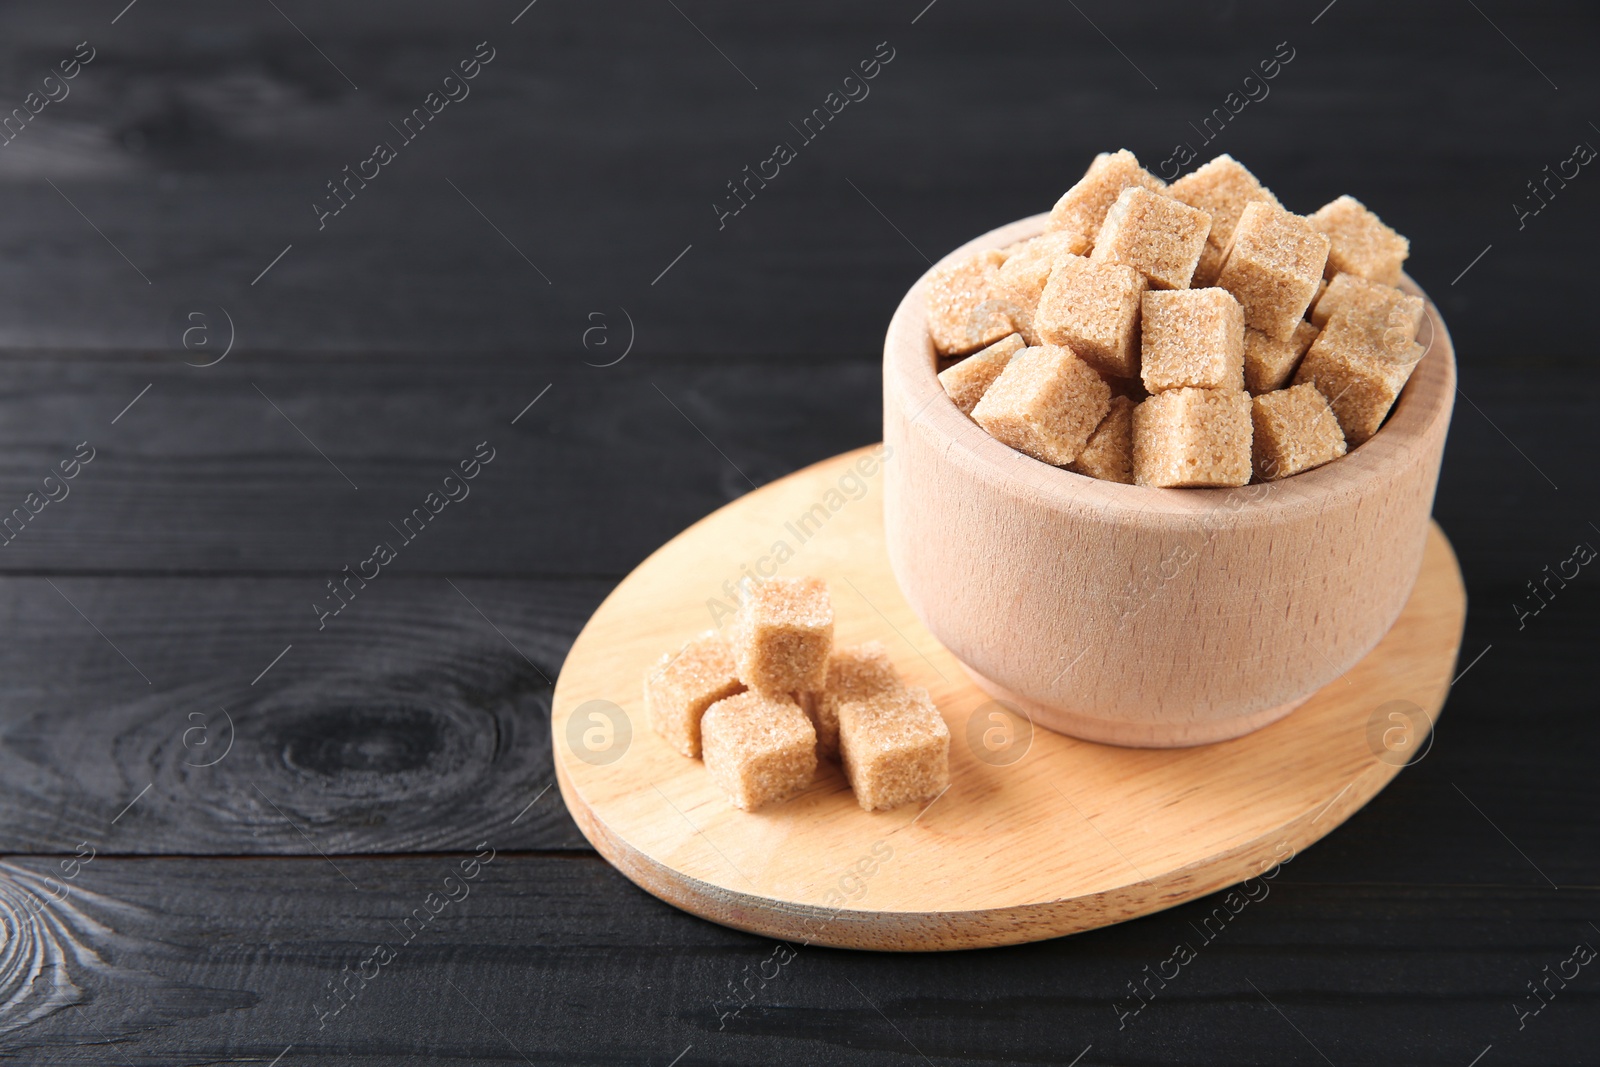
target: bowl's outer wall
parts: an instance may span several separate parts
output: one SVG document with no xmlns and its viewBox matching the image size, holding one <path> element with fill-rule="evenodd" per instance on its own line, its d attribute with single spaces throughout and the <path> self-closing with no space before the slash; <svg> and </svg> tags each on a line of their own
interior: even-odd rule
<svg viewBox="0 0 1600 1067">
<path fill-rule="evenodd" d="M 1397 618 L 1418 574 L 1455 390 L 1454 358 L 1448 335 L 1430 302 L 1428 348 L 1385 427 L 1368 442 L 1327 466 L 1275 483 L 1217 490 L 1163 490 L 1096 481 L 1037 462 L 995 441 L 958 411 L 938 385 L 923 316 L 923 277 L 908 293 L 890 325 L 885 348 L 885 524 L 891 566 L 908 601 L 931 632 L 969 667 L 1008 690 L 1075 720 L 1095 720 L 1098 739 L 1140 744 L 1189 743 L 1241 733 L 1231 722 L 1299 702 L 1340 675 L 1373 648 Z M 1040 231 L 1042 215 L 987 233 L 951 255 L 1007 244 Z"/>
</svg>

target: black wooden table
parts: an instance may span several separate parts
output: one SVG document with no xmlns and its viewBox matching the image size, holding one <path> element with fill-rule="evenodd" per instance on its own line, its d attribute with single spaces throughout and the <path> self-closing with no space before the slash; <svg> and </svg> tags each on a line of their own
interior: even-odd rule
<svg viewBox="0 0 1600 1067">
<path fill-rule="evenodd" d="M 0 613 L 0 1057 L 26 1064 L 579 1063 L 1578 1064 L 1600 1057 L 1600 848 L 1596 574 L 1549 580 L 1579 545 L 1600 545 L 1594 345 L 1599 176 L 1565 161 L 1599 139 L 1593 9 L 1484 0 L 1442 3 L 977 4 L 969 0 L 737 5 L 700 0 L 343 3 L 32 0 L 0 14 L 0 235 Z M 933 257 L 993 225 L 1046 208 L 1098 150 L 1129 146 L 1154 168 L 1181 143 L 1242 158 L 1298 211 L 1351 191 L 1414 239 L 1411 271 L 1445 310 L 1460 353 L 1462 386 L 1435 511 L 1459 553 L 1472 600 L 1457 680 L 1431 750 L 1364 811 L 1286 868 L 1271 890 L 1149 1000 L 1133 996 L 1210 902 L 1047 944 L 934 957 L 802 950 L 775 969 L 772 943 L 687 917 L 635 888 L 587 848 L 551 787 L 548 700 L 566 648 L 606 591 L 658 543 L 755 485 L 878 436 L 880 335 L 897 298 Z M 352 597 L 329 592 L 465 459 L 479 474 Z M 776 178 L 729 195 L 781 142 L 799 145 Z M 856 96 L 808 141 L 795 128 L 834 92 Z"/>
</svg>

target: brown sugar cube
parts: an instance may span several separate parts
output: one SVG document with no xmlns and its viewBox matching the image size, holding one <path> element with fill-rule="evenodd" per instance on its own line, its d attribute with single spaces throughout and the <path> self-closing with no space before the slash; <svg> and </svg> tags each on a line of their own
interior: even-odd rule
<svg viewBox="0 0 1600 1067">
<path fill-rule="evenodd" d="M 1208 287 L 1216 285 L 1227 251 L 1226 247 L 1219 247 L 1208 241 L 1203 247 L 1190 284 L 1196 287 Z"/>
<path fill-rule="evenodd" d="M 1048 278 L 1059 260 L 1068 256 L 1087 255 L 1093 242 L 1071 231 L 1064 230 L 1046 233 L 1006 249 L 1007 259 L 997 272 L 996 282 L 1008 305 L 1007 311 L 1012 321 L 1029 346 L 1037 346 L 1042 343 L 1037 334 L 1035 323 L 1038 305 Z"/>
<path fill-rule="evenodd" d="M 1282 388 L 1309 347 L 1318 335 L 1320 329 L 1312 322 L 1301 320 L 1288 340 L 1278 340 L 1254 329 L 1246 328 L 1244 351 L 1244 385 L 1253 396 Z"/>
<path fill-rule="evenodd" d="M 1325 276 L 1319 283 L 1315 294 L 1304 316 L 1307 321 L 1313 321 L 1314 317 L 1314 309 L 1325 293 L 1329 285 L 1329 281 Z"/>
<path fill-rule="evenodd" d="M 973 409 L 971 417 L 992 436 L 1011 447 L 1045 463 L 1060 466 L 1073 461 L 1109 408 L 1110 388 L 1094 369 L 1063 346 L 1028 347 L 1017 353 Z"/>
<path fill-rule="evenodd" d="M 1293 384 L 1313 383 L 1330 404 L 1350 448 L 1362 444 L 1376 433 L 1424 351 L 1421 345 L 1401 341 L 1405 330 L 1358 316 L 1340 314 L 1333 317 L 1311 345 L 1294 376 Z"/>
<path fill-rule="evenodd" d="M 1243 309 L 1237 300 L 1223 288 L 1146 292 L 1142 298 L 1141 347 L 1141 373 L 1144 386 L 1152 393 L 1172 388 L 1191 387 L 1238 390 L 1242 388 L 1245 330 Z"/>
<path fill-rule="evenodd" d="M 1308 319 L 1320 328 L 1325 326 L 1331 317 L 1338 311 L 1351 306 L 1352 302 L 1365 291 L 1370 283 L 1355 275 L 1341 272 L 1323 282 L 1307 314 Z"/>
<path fill-rule="evenodd" d="M 1051 211 L 1046 226 L 1047 231 L 1069 230 L 1090 243 L 1094 241 L 1109 210 L 1124 189 L 1137 186 L 1157 193 L 1165 188 L 1165 183 L 1142 168 L 1133 153 L 1125 149 L 1113 153 L 1099 153 L 1081 179 L 1062 195 Z"/>
<path fill-rule="evenodd" d="M 1244 307 L 1246 324 L 1280 340 L 1289 339 L 1314 295 L 1324 271 L 1329 243 L 1327 237 L 1311 229 L 1305 220 L 1263 200 L 1246 203 L 1217 283 L 1232 293 Z"/>
<path fill-rule="evenodd" d="M 748 692 L 723 699 L 707 710 L 701 723 L 705 769 L 738 809 L 752 810 L 784 800 L 805 789 L 813 780 L 817 766 L 816 735 L 810 720 L 795 702 Z"/>
<path fill-rule="evenodd" d="M 825 684 L 827 661 L 832 645 L 833 615 L 826 582 L 817 578 L 774 579 L 745 583 L 730 642 L 739 679 L 750 688 L 767 695 L 784 697 L 797 691 L 820 689 Z"/>
<path fill-rule="evenodd" d="M 1335 312 L 1348 305 L 1357 288 L 1365 286 L 1366 281 L 1348 273 L 1338 273 L 1331 279 L 1324 279 L 1304 317 L 1319 328 L 1324 327 Z"/>
<path fill-rule="evenodd" d="M 1109 411 L 1076 458 L 1067 468 L 1074 472 L 1099 479 L 1128 484 L 1132 484 L 1132 417 L 1135 401 L 1126 396 L 1118 395 L 1111 398 Z"/>
<path fill-rule="evenodd" d="M 925 689 L 912 688 L 883 693 L 866 699 L 843 702 L 839 708 L 839 741 L 842 766 L 860 805 L 868 811 L 891 809 L 911 802 L 933 798 L 949 785 L 949 730 Z"/>
<path fill-rule="evenodd" d="M 839 708 L 843 703 L 854 700 L 864 700 L 899 691 L 903 686 L 881 642 L 870 642 L 862 645 L 833 650 L 829 660 L 827 682 L 822 691 L 806 694 L 805 705 L 815 727 L 820 755 L 835 759 L 839 751 Z"/>
<path fill-rule="evenodd" d="M 971 414 L 972 409 L 1015 354 L 1026 346 L 1022 336 L 1014 333 L 939 373 L 938 377 L 941 384 L 963 414 Z"/>
<path fill-rule="evenodd" d="M 1118 263 L 1132 267 L 1143 274 L 1153 289 L 1188 289 L 1211 227 L 1210 215 L 1163 194 L 1135 186 L 1123 190 L 1108 213 L 1098 235 L 1090 259 L 1098 263 Z"/>
<path fill-rule="evenodd" d="M 1250 396 L 1242 390 L 1179 388 L 1153 394 L 1137 406 L 1133 414 L 1133 474 L 1135 484 L 1160 487 L 1208 487 L 1241 486 L 1250 480 L 1252 427 Z"/>
<path fill-rule="evenodd" d="M 709 631 L 687 643 L 679 652 L 666 654 L 646 676 L 644 688 L 645 705 L 652 729 L 675 749 L 687 757 L 699 758 L 701 746 L 701 719 L 705 711 L 715 702 L 744 691 L 745 687 L 738 679 L 733 658 L 718 634 Z"/>
<path fill-rule="evenodd" d="M 1409 241 L 1384 223 L 1358 200 L 1345 194 L 1321 208 L 1306 219 L 1312 228 L 1328 236 L 1331 242 L 1326 269 L 1330 279 L 1335 273 L 1344 272 L 1392 286 L 1400 284 L 1403 263 L 1409 254 Z"/>
<path fill-rule="evenodd" d="M 1058 260 L 1069 255 L 1086 256 L 1093 247 L 1093 242 L 1072 231 L 1063 230 L 1043 234 L 1006 249 L 1007 257 L 1003 265 L 998 269 L 997 279 L 1023 306 L 1036 307 L 1050 274 Z"/>
<path fill-rule="evenodd" d="M 1416 336 L 1425 315 L 1425 304 L 1422 298 L 1410 295 L 1393 286 L 1365 280 L 1355 275 L 1341 272 L 1332 279 L 1311 310 L 1311 321 L 1322 328 L 1339 316 L 1349 317 L 1383 338 L 1386 347 L 1403 354 Z"/>
<path fill-rule="evenodd" d="M 1043 291 L 1033 325 L 1042 345 L 1065 345 L 1102 372 L 1115 377 L 1130 378 L 1138 377 L 1140 301 L 1149 284 L 1141 273 L 1124 265 L 1095 263 L 1084 257 L 1064 257 L 1058 261 Z"/>
<path fill-rule="evenodd" d="M 1276 197 L 1257 180 L 1253 174 L 1227 154 L 1223 154 L 1174 182 L 1167 190 L 1169 196 L 1190 206 L 1206 212 L 1211 216 L 1211 227 L 1191 284 L 1197 287 L 1214 286 L 1245 205 L 1253 201 L 1262 201 L 1281 208 Z"/>
<path fill-rule="evenodd" d="M 1256 476 L 1265 481 L 1287 477 L 1321 465 L 1346 454 L 1346 442 L 1333 412 L 1320 392 L 1309 383 L 1253 397 L 1251 410 L 1253 429 L 1253 465 Z"/>
<path fill-rule="evenodd" d="M 973 254 L 936 268 L 930 276 L 926 293 L 927 323 L 936 351 L 941 355 L 966 355 L 990 345 L 1016 330 L 1009 312 L 1011 302 L 997 282 L 998 271 L 1006 257 L 998 249 Z"/>
</svg>

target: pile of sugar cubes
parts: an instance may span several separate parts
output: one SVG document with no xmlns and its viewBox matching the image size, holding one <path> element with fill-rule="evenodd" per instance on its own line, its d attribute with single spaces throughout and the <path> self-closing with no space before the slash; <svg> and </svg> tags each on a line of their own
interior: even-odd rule
<svg viewBox="0 0 1600 1067">
<path fill-rule="evenodd" d="M 820 757 L 839 760 L 858 802 L 866 811 L 885 810 L 938 795 L 948 785 L 949 730 L 925 689 L 903 685 L 880 642 L 836 649 L 833 644 L 833 613 L 827 584 L 816 577 L 747 582 L 728 640 L 710 630 L 660 661 L 645 678 L 644 697 L 652 729 L 683 756 L 703 759 L 707 771 L 737 808 L 752 810 L 787 799 L 812 783 Z"/>
<path fill-rule="evenodd" d="M 1096 478 L 1156 487 L 1220 487 L 1287 477 L 1334 460 L 1376 434 L 1424 350 L 1415 340 L 1424 316 L 1424 301 L 1397 288 L 1410 244 L 1355 199 L 1344 195 L 1305 218 L 1290 212 L 1241 164 L 1224 154 L 1167 186 L 1124 150 L 1099 156 L 1053 208 L 1044 234 L 1003 249 L 980 252 L 939 268 L 928 281 L 927 318 L 944 388 L 955 404 L 993 437 L 1035 459 Z"/>
</svg>

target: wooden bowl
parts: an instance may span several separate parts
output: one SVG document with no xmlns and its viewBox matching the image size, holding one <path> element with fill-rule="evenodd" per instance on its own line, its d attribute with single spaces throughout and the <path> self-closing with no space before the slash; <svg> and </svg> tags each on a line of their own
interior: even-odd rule
<svg viewBox="0 0 1600 1067">
<path fill-rule="evenodd" d="M 885 525 L 890 564 L 909 605 L 983 689 L 1029 713 L 1039 725 L 1086 740 L 1145 748 L 1199 745 L 1244 735 L 1286 715 L 1372 650 L 1398 617 L 1419 571 L 1455 389 L 1455 362 L 1449 336 L 1431 300 L 1419 339 L 1428 348 L 1382 430 L 1342 459 L 1281 481 L 1232 489 L 1155 489 L 1096 480 L 1039 462 L 995 440 L 956 408 L 937 381 L 935 355 L 924 321 L 925 274 L 902 299 L 887 332 L 884 357 Z M 997 228 L 950 253 L 952 258 L 1042 233 L 1045 215 Z M 1403 287 L 1426 298 L 1408 278 Z"/>
</svg>

